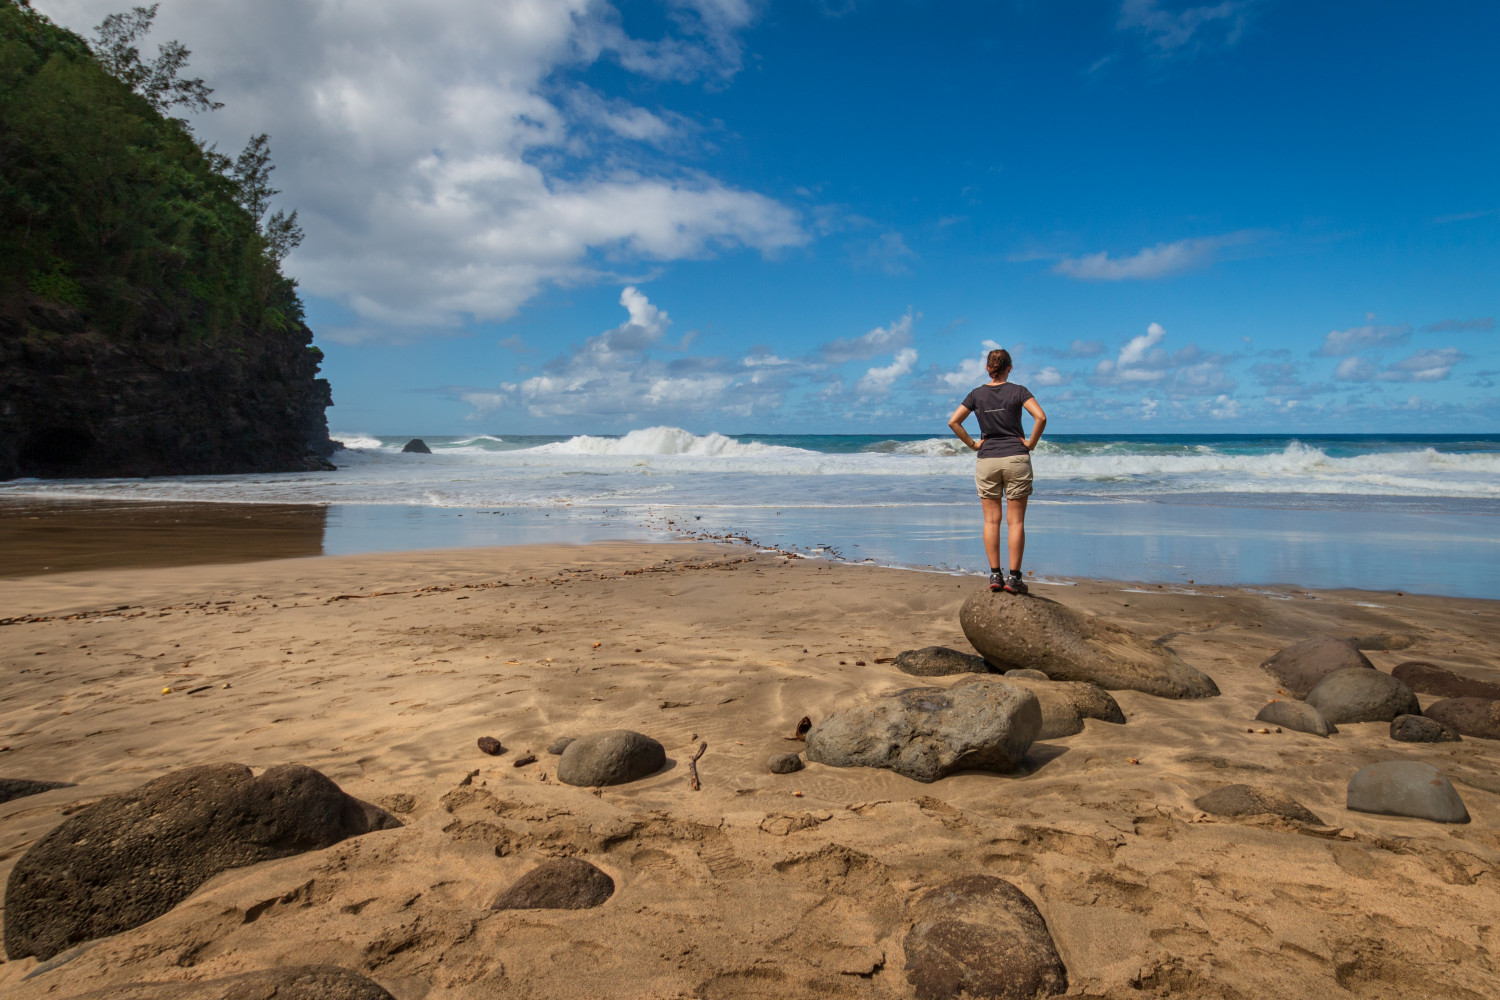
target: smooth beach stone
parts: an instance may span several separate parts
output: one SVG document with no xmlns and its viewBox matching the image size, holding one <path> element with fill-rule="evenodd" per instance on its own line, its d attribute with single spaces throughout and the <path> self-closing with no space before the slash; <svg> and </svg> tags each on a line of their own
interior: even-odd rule
<svg viewBox="0 0 1500 1000">
<path fill-rule="evenodd" d="M 194 982 L 146 982 L 112 987 L 71 996 L 67 1000 L 272 1000 L 394 1000 L 393 996 L 375 981 L 350 970 L 335 966 L 304 965 L 282 967 L 245 973 L 228 977 Z"/>
<path fill-rule="evenodd" d="M 1432 743 L 1461 741 L 1461 736 L 1435 720 L 1418 715 L 1398 715 L 1390 724 L 1390 738 L 1403 742 Z"/>
<path fill-rule="evenodd" d="M 833 766 L 886 768 L 913 779 L 929 783 L 958 770 L 1013 771 L 1041 730 L 1042 718 L 1038 699 L 1024 688 L 997 678 L 973 675 L 949 688 L 921 687 L 899 691 L 859 707 L 834 712 L 815 725 L 806 736 L 808 760 Z"/>
<path fill-rule="evenodd" d="M 1500 683 L 1467 676 L 1434 664 L 1418 661 L 1408 661 L 1397 665 L 1391 670 L 1392 675 L 1408 685 L 1413 691 L 1438 695 L 1447 698 L 1477 698 L 1489 700 L 1500 700 Z"/>
<path fill-rule="evenodd" d="M 1500 700 L 1469 697 L 1454 697 L 1431 703 L 1423 714 L 1452 730 L 1465 736 L 1500 740 Z"/>
<path fill-rule="evenodd" d="M 775 774 L 790 774 L 801 770 L 805 766 L 799 753 L 777 753 L 770 756 L 767 762 L 768 769 Z"/>
<path fill-rule="evenodd" d="M 1337 727 L 1328 721 L 1317 708 L 1304 702 L 1296 701 L 1274 701 L 1264 705 L 1254 720 L 1296 731 L 1307 733 L 1325 738 L 1338 732 Z"/>
<path fill-rule="evenodd" d="M 1400 714 L 1421 714 L 1419 702 L 1410 688 L 1399 680 L 1378 670 L 1355 667 L 1334 671 L 1323 678 L 1306 697 L 1306 703 L 1317 709 L 1329 722 L 1336 724 L 1363 722 L 1389 722 Z"/>
<path fill-rule="evenodd" d="M 1017 668 L 1005 671 L 1003 676 L 1012 679 L 1050 680 L 1047 674 L 1041 671 L 1029 668 Z"/>
<path fill-rule="evenodd" d="M 243 764 L 217 764 L 186 768 L 119 795 L 107 797 L 74 814 L 32 846 L 13 868 L 6 885 L 4 943 L 11 960 L 32 955 L 44 960 L 76 944 L 136 927 L 165 913 L 209 879 L 223 871 L 330 846 L 349 837 L 402 825 L 386 811 L 348 795 L 322 773 L 301 765 L 276 765 L 257 777 Z"/>
<path fill-rule="evenodd" d="M 1038 698 L 1044 723 L 1036 739 L 1045 740 L 1074 735 L 1084 730 L 1084 718 L 1094 718 L 1117 724 L 1124 724 L 1125 717 L 1113 697 L 1095 685 L 1082 682 L 1056 681 L 1019 676 L 1013 672 L 1005 676 L 1005 680 L 1031 691 Z"/>
<path fill-rule="evenodd" d="M 1380 762 L 1364 767 L 1351 778 L 1347 791 L 1347 807 L 1355 811 L 1426 819 L 1438 822 L 1465 823 L 1471 818 L 1456 790 L 1446 777 L 1430 765 L 1421 762 L 1400 760 Z"/>
<path fill-rule="evenodd" d="M 1276 790 L 1242 784 L 1234 784 L 1219 788 L 1196 799 L 1193 804 L 1204 812 L 1220 816 L 1239 817 L 1269 814 L 1297 822 L 1321 826 L 1325 825 L 1321 819 L 1301 804 Z"/>
<path fill-rule="evenodd" d="M 425 454 L 432 454 L 431 450 L 422 439 L 414 438 L 409 441 L 402 449 L 402 453 Z"/>
<path fill-rule="evenodd" d="M 560 781 L 577 786 L 593 787 L 626 783 L 653 774 L 665 766 L 666 757 L 663 745 L 648 736 L 629 730 L 611 730 L 588 735 L 574 740 L 566 746 L 559 758 L 556 775 Z"/>
<path fill-rule="evenodd" d="M 576 739 L 572 737 L 562 737 L 555 741 L 546 748 L 548 754 L 555 755 L 561 755 L 571 743 Z"/>
<path fill-rule="evenodd" d="M 1398 651 L 1410 648 L 1417 641 L 1414 637 L 1401 633 L 1378 633 L 1356 638 L 1352 640 L 1358 649 L 1376 651 Z"/>
<path fill-rule="evenodd" d="M 1286 647 L 1265 661 L 1261 665 L 1287 692 L 1298 698 L 1305 698 L 1324 677 L 1338 670 L 1356 667 L 1373 669 L 1373 665 L 1357 648 L 1354 640 L 1343 638 L 1314 638 Z"/>
<path fill-rule="evenodd" d="M 930 646 L 919 649 L 903 651 L 894 659 L 894 666 L 905 673 L 917 676 L 943 676 L 964 673 L 989 673 L 993 672 L 983 657 L 942 646 Z"/>
<path fill-rule="evenodd" d="M 61 782 L 50 782 L 21 779 L 0 778 L 0 804 L 16 799 L 63 787 L 74 787 L 71 783 Z"/>
<path fill-rule="evenodd" d="M 904 942 L 906 976 L 919 1000 L 957 1000 L 961 997 L 989 1000 L 1028 1000 L 1065 993 L 1068 987 L 1067 973 L 1043 917 L 1031 899 L 1009 882 L 997 877 L 977 874 L 965 876 L 929 890 L 912 905 L 911 913 L 914 923 Z"/>
<path fill-rule="evenodd" d="M 523 876 L 502 893 L 490 907 L 494 910 L 537 909 L 583 909 L 599 906 L 613 895 L 615 884 L 610 876 L 589 862 L 571 857 L 545 861 Z"/>
<path fill-rule="evenodd" d="M 986 660 L 1001 670 L 1034 667 L 1053 680 L 1084 681 L 1108 690 L 1130 689 L 1168 698 L 1214 697 L 1220 693 L 1211 678 L 1181 660 L 1175 653 L 1100 617 L 1086 616 L 1044 597 L 995 594 L 985 589 L 972 595 L 960 608 L 960 624 L 968 640 Z"/>
</svg>

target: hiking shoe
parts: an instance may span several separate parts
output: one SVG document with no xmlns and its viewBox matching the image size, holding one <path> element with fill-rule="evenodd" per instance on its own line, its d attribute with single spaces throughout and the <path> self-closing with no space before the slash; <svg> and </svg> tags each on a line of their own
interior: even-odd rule
<svg viewBox="0 0 1500 1000">
<path fill-rule="evenodd" d="M 1005 579 L 1003 586 L 1005 592 L 1013 594 L 1023 595 L 1028 593 L 1029 589 L 1023 579 L 1018 575 L 1013 575 Z"/>
<path fill-rule="evenodd" d="M 1001 591 L 1004 585 L 1004 581 L 1003 574 L 999 573 L 992 573 L 989 577 L 989 588 L 991 592 L 997 592 Z"/>
</svg>

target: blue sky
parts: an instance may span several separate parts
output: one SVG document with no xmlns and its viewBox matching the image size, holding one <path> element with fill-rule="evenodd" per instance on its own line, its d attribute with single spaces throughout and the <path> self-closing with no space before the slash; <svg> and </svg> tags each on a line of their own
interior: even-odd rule
<svg viewBox="0 0 1500 1000">
<path fill-rule="evenodd" d="M 300 282 L 337 402 L 329 420 L 337 431 L 383 434 L 612 432 L 665 423 L 701 432 L 941 432 L 948 413 L 981 376 L 986 345 L 1006 346 L 1058 432 L 1500 431 L 1500 92 L 1492 62 L 1500 5 L 1129 0 L 922 2 L 915 0 L 437 0 L 339 5 L 330 0 L 164 0 L 153 41 L 180 38 L 226 108 L 194 122 L 201 134 L 234 151 L 254 132 L 270 132 L 283 205 L 298 208 L 308 239 L 287 263 Z M 86 35 L 118 2 L 34 0 L 38 9 Z"/>
</svg>

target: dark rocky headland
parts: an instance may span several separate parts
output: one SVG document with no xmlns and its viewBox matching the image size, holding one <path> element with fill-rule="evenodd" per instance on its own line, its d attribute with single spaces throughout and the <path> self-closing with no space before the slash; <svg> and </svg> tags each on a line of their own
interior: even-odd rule
<svg viewBox="0 0 1500 1000">
<path fill-rule="evenodd" d="M 236 161 L 203 146 L 173 111 L 181 104 L 199 110 L 212 106 L 200 81 L 173 80 L 165 91 L 131 87 L 110 72 L 84 40 L 24 6 L 0 5 L 0 478 L 151 475 L 289 471 L 331 467 L 325 414 L 332 397 L 292 282 L 279 265 L 302 236 L 294 215 L 267 213 L 271 165 L 265 137 L 254 139 Z"/>
</svg>

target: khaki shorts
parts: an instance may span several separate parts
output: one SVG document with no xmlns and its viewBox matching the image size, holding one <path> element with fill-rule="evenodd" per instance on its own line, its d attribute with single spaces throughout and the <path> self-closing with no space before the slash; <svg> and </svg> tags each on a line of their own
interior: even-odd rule
<svg viewBox="0 0 1500 1000">
<path fill-rule="evenodd" d="M 1011 500 L 1024 499 L 1033 492 L 1033 476 L 1030 454 L 989 458 L 979 458 L 976 463 L 975 480 L 979 496 L 986 499 L 999 500 L 1003 497 Z"/>
</svg>

